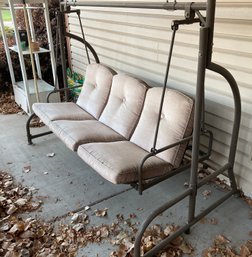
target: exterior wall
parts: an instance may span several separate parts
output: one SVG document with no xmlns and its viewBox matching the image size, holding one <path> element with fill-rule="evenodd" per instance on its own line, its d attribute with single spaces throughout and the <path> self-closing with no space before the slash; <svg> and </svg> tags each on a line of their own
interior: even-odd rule
<svg viewBox="0 0 252 257">
<path fill-rule="evenodd" d="M 170 28 L 171 20 L 182 17 L 183 12 L 175 12 L 131 9 L 93 8 L 86 8 L 82 14 L 84 27 L 87 39 L 96 50 L 101 61 L 117 70 L 133 74 L 155 85 L 161 85 L 163 81 L 171 34 Z M 213 61 L 229 69 L 236 79 L 240 89 L 242 100 L 242 118 L 235 169 L 239 185 L 247 195 L 252 195 L 252 83 L 252 0 L 235 1 L 231 0 L 217 1 L 216 18 L 214 44 Z M 215 139 L 213 149 L 214 150 L 212 160 L 217 163 L 224 163 L 227 159 L 233 115 L 233 103 L 232 96 L 227 83 L 220 76 L 208 71 L 206 82 L 206 120 L 208 125 L 213 131 Z M 177 34 L 169 80 L 170 86 L 194 95 L 195 90 L 198 47 L 198 25 L 181 26 Z M 85 51 L 78 42 L 71 41 L 71 52 L 72 66 L 75 71 L 84 74 L 86 63 Z M 69 30 L 74 33 L 81 33 L 77 18 L 70 14 L 69 19 Z"/>
</svg>

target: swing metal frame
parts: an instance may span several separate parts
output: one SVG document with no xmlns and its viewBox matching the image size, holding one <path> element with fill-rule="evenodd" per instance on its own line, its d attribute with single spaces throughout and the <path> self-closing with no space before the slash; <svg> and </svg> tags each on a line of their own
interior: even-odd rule
<svg viewBox="0 0 252 257">
<path fill-rule="evenodd" d="M 83 43 L 88 49 L 92 49 L 95 61 L 99 62 L 98 56 L 85 39 L 77 38 L 75 35 L 65 32 L 64 15 L 71 12 L 76 12 L 76 10 L 71 10 L 72 6 L 113 8 L 129 8 L 152 9 L 158 9 L 174 11 L 177 10 L 184 10 L 186 19 L 173 21 L 172 27 L 173 33 L 163 87 L 163 93 L 160 105 L 159 114 L 153 146 L 149 154 L 144 158 L 139 166 L 138 175 L 138 181 L 132 185 L 141 195 L 143 191 L 172 176 L 190 168 L 190 180 L 188 189 L 164 204 L 150 214 L 142 224 L 136 236 L 134 252 L 134 257 L 140 257 L 141 242 L 143 234 L 152 221 L 159 215 L 179 202 L 188 197 L 189 199 L 188 216 L 187 223 L 171 235 L 166 238 L 144 255 L 144 257 L 148 257 L 153 256 L 161 250 L 167 247 L 169 243 L 184 232 L 189 233 L 192 226 L 234 194 L 238 193 L 234 172 L 234 165 L 240 124 L 241 116 L 241 100 L 238 86 L 234 78 L 228 70 L 212 61 L 212 55 L 214 28 L 216 0 L 208 0 L 205 2 L 196 3 L 168 2 L 163 3 L 125 2 L 116 1 L 110 2 L 104 2 L 68 1 L 61 4 L 61 25 L 60 42 L 62 53 L 64 53 L 64 46 L 63 42 L 66 35 Z M 192 136 L 187 137 L 180 141 L 164 147 L 160 149 L 155 148 L 157 140 L 162 109 L 169 72 L 175 35 L 180 25 L 188 24 L 199 23 L 200 27 L 199 32 L 199 48 L 195 102 L 193 132 Z M 198 178 L 198 167 L 200 162 L 207 166 L 204 161 L 208 160 L 211 154 L 213 138 L 212 132 L 205 129 L 204 113 L 205 109 L 205 74 L 207 69 L 221 75 L 227 82 L 232 92 L 234 101 L 234 114 L 228 160 L 225 164 L 218 169 L 214 170 L 211 174 L 199 181 Z M 147 159 L 169 149 L 178 145 L 190 141 L 192 142 L 191 148 L 191 161 L 183 166 L 173 170 L 170 174 L 147 181 L 143 181 L 142 177 L 143 165 Z M 198 189 L 219 175 L 227 173 L 231 186 L 231 190 L 218 200 L 199 213 L 195 214 L 196 204 L 196 198 Z M 209 141 L 207 152 L 202 154 L 200 148 L 200 136 L 207 136 Z M 37 137 L 36 135 L 31 137 L 29 134 L 29 125 L 27 122 L 28 142 L 31 143 L 31 139 Z M 66 74 L 63 73 L 65 87 L 62 91 L 67 90 L 66 83 Z M 66 63 L 64 54 L 62 56 L 62 66 Z M 204 18 L 200 11 L 207 12 Z M 47 134 L 43 133 L 39 136 Z"/>
</svg>

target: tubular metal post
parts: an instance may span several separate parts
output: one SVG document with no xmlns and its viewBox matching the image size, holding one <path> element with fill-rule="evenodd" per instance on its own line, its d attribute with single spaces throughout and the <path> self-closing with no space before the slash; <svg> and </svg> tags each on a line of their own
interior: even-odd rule
<svg viewBox="0 0 252 257">
<path fill-rule="evenodd" d="M 233 94 L 234 100 L 234 116 L 233 127 L 231 136 L 231 140 L 228 161 L 230 165 L 230 167 L 228 170 L 229 180 L 230 178 L 232 189 L 235 191 L 237 191 L 236 179 L 235 178 L 233 169 L 234 165 L 237 146 L 241 117 L 241 101 L 239 89 L 237 84 L 231 73 L 227 70 L 219 65 L 214 63 L 210 63 L 208 66 L 208 69 L 218 73 L 221 75 L 226 79 L 230 86 Z"/>
<path fill-rule="evenodd" d="M 207 68 L 221 75 L 226 79 L 229 84 L 233 94 L 234 100 L 234 117 L 232 133 L 231 138 L 230 148 L 228 161 L 231 167 L 228 169 L 228 173 L 232 188 L 236 193 L 237 189 L 237 186 L 233 170 L 235 159 L 237 145 L 239 133 L 240 124 L 241 116 L 241 101 L 239 89 L 237 84 L 234 78 L 230 72 L 223 67 L 217 64 L 211 62 L 213 43 L 214 26 L 215 14 L 216 1 L 207 0 L 207 16 L 206 23 L 209 28 L 208 56 L 207 61 Z"/>
<path fill-rule="evenodd" d="M 195 102 L 194 127 L 193 133 L 192 152 L 192 163 L 190 175 L 190 188 L 192 188 L 192 192 L 189 199 L 189 205 L 188 224 L 194 219 L 195 213 L 196 200 L 197 190 L 197 175 L 198 171 L 199 153 L 200 137 L 201 127 L 202 101 L 203 103 L 204 90 L 205 76 L 206 64 L 207 52 L 208 28 L 201 28 L 200 31 L 199 54 L 198 61 L 197 82 Z"/>
<path fill-rule="evenodd" d="M 217 0 L 207 0 L 207 8 L 206 23 L 206 27 L 210 28 L 209 29 L 208 42 L 208 48 L 207 53 L 208 51 L 207 61 L 208 65 L 211 61 L 212 57 L 213 42 L 214 30 L 215 15 L 216 1 Z"/>
</svg>

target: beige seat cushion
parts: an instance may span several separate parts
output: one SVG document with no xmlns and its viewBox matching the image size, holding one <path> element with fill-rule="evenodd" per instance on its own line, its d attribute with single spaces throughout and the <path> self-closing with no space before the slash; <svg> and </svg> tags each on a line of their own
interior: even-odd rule
<svg viewBox="0 0 252 257">
<path fill-rule="evenodd" d="M 97 63 L 88 65 L 86 72 L 85 81 L 80 95 L 77 101 L 77 104 L 97 119 L 99 118 L 107 102 L 111 87 L 112 83 L 112 79 L 116 72 L 109 68 L 101 64 L 95 64 Z"/>
<path fill-rule="evenodd" d="M 79 145 L 92 142 L 105 142 L 118 141 L 125 140 L 125 138 L 107 126 L 100 122 L 95 120 L 77 121 L 63 120 L 59 121 L 50 122 L 49 127 L 71 150 L 76 151 Z"/>
<path fill-rule="evenodd" d="M 160 125 L 156 149 L 158 149 L 178 141 L 188 136 L 192 133 L 193 119 L 193 113 L 194 101 L 187 96 L 175 90 L 167 89 L 166 90 Z M 130 140 L 132 142 L 139 146 L 149 152 L 153 146 L 154 137 L 155 133 L 159 110 L 159 105 L 162 93 L 162 88 L 150 88 L 147 93 L 143 110 L 137 126 Z M 159 154 L 158 157 L 172 164 L 173 166 L 178 167 L 182 160 L 187 143 L 185 143 Z"/>
<path fill-rule="evenodd" d="M 74 103 L 70 102 L 68 103 L 34 103 L 33 105 L 33 109 L 36 114 L 43 122 L 44 123 L 49 126 L 50 122 L 56 120 L 91 120 L 95 118 L 77 105 Z"/>
<path fill-rule="evenodd" d="M 130 183 L 138 181 L 138 168 L 142 159 L 149 153 L 132 143 L 128 141 L 122 141 L 124 142 L 102 143 L 92 143 L 79 146 L 78 150 L 78 154 L 82 159 L 102 176 L 106 179 L 116 184 L 123 183 Z M 147 160 L 144 166 L 143 178 L 146 179 L 165 174 L 170 171 L 173 167 L 168 163 L 157 157 L 152 157 Z"/>
<path fill-rule="evenodd" d="M 48 126 L 51 121 L 60 120 L 89 120 L 94 118 L 98 119 L 106 104 L 110 91 L 113 77 L 116 72 L 109 68 L 101 64 L 89 64 L 86 71 L 85 81 L 80 95 L 77 101 L 77 104 L 73 103 L 37 103 L 33 104 L 33 109 L 37 116 Z"/>
<path fill-rule="evenodd" d="M 144 82 L 129 76 L 122 74 L 118 74 L 113 77 L 111 92 L 109 97 L 108 102 L 99 120 L 128 139 L 132 134 L 135 128 L 140 116 L 142 110 L 145 97 L 148 86 Z"/>
</svg>

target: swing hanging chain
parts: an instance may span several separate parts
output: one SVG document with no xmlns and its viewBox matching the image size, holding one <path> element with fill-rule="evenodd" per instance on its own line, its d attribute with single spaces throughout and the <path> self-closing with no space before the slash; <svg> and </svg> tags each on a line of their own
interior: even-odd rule
<svg viewBox="0 0 252 257">
<path fill-rule="evenodd" d="M 151 152 L 155 154 L 157 152 L 156 147 L 159 129 L 162 113 L 163 106 L 165 94 L 169 73 L 171 62 L 172 55 L 175 39 L 176 32 L 179 28 L 179 25 L 190 24 L 198 22 L 201 22 L 200 17 L 199 19 L 195 19 L 195 13 L 191 8 L 191 3 L 189 3 L 185 13 L 185 19 L 183 20 L 173 20 L 171 27 L 172 31 L 173 31 L 172 36 L 167 64 L 166 72 L 163 87 L 163 91 L 162 93 L 160 105 L 158 117 L 156 129 L 154 139 L 153 147 L 151 148 Z"/>
<path fill-rule="evenodd" d="M 154 142 L 153 147 L 151 150 L 152 153 L 156 153 L 157 149 L 156 148 L 157 140 L 159 129 L 162 113 L 163 106 L 164 100 L 167 84 L 170 67 L 172 55 L 176 32 L 180 26 L 175 22 L 174 21 L 171 27 L 172 31 L 173 31 L 172 36 L 170 48 L 167 64 L 165 77 L 164 81 L 163 88 L 160 105 L 159 111 L 157 124 L 154 138 Z"/>
<path fill-rule="evenodd" d="M 78 10 L 77 13 L 81 29 L 82 37 L 85 43 L 85 48 L 86 54 L 88 61 L 89 65 L 91 63 L 90 60 L 90 58 L 88 50 L 86 43 L 85 35 L 84 30 L 83 28 L 81 19 L 80 14 L 80 10 Z"/>
</svg>

